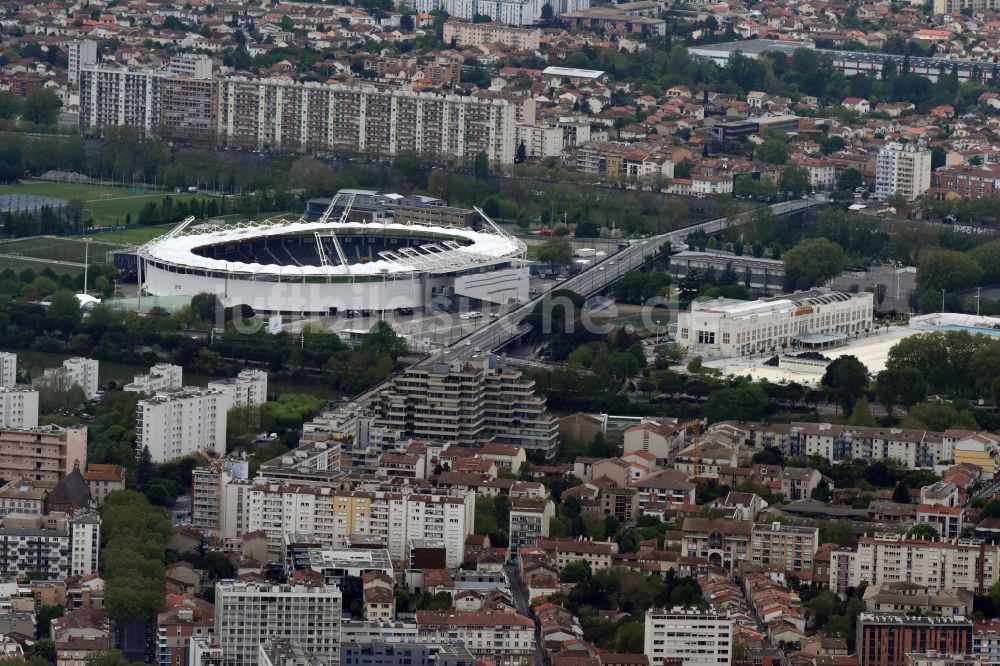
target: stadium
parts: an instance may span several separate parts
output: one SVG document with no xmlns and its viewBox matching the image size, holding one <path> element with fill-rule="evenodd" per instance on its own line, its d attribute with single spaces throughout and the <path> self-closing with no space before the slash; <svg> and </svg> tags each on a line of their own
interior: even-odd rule
<svg viewBox="0 0 1000 666">
<path fill-rule="evenodd" d="M 317 221 L 276 219 L 221 225 L 196 225 L 190 217 L 168 233 L 145 244 L 137 251 L 139 280 L 143 294 L 158 296 L 194 295 L 203 292 L 216 293 L 225 306 L 248 305 L 258 312 L 296 316 L 383 311 L 429 310 L 432 302 L 440 309 L 454 310 L 459 298 L 486 304 L 504 304 L 528 299 L 528 271 L 524 244 L 504 231 L 477 208 L 478 224 L 462 227 L 421 221 L 394 214 L 391 207 L 368 211 L 364 205 L 352 211 L 357 194 L 341 192 L 333 198 Z"/>
</svg>

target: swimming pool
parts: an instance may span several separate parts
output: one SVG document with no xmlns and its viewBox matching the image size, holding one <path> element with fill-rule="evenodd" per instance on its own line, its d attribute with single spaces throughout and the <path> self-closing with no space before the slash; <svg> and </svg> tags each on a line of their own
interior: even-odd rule
<svg viewBox="0 0 1000 666">
<path fill-rule="evenodd" d="M 1000 330 L 996 329 L 956 324 L 947 324 L 949 325 L 936 326 L 935 330 L 948 330 L 965 331 L 974 334 L 978 333 L 995 337 L 1000 337 Z"/>
</svg>

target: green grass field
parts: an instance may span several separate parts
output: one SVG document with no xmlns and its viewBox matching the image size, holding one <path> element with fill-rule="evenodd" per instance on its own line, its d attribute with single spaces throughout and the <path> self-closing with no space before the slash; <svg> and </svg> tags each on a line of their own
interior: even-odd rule
<svg viewBox="0 0 1000 666">
<path fill-rule="evenodd" d="M 193 198 L 199 200 L 209 198 L 201 195 L 179 194 L 154 191 L 133 191 L 127 188 L 65 183 L 37 182 L 24 182 L 16 184 L 0 186 L 0 194 L 25 194 L 51 197 L 68 200 L 78 199 L 83 201 L 86 215 L 93 218 L 96 226 L 114 226 L 125 225 L 126 215 L 131 215 L 133 223 L 137 222 L 139 211 L 149 202 L 160 202 L 164 196 L 187 202 Z"/>
<path fill-rule="evenodd" d="M 54 264 L 40 260 L 18 259 L 11 259 L 4 257 L 0 259 L 0 270 L 13 269 L 17 274 L 29 268 L 38 273 L 46 269 L 51 269 L 56 275 L 69 275 L 74 276 L 83 274 L 84 270 L 82 266 L 77 266 L 61 264 Z"/>
<path fill-rule="evenodd" d="M 117 230 L 90 234 L 86 236 L 102 243 L 126 245 L 142 245 L 150 240 L 166 233 L 176 226 L 176 224 L 143 227 L 133 227 Z"/>
<path fill-rule="evenodd" d="M 91 243 L 88 254 L 87 244 L 81 239 L 46 237 L 11 241 L 0 243 L 0 254 L 18 255 L 27 259 L 31 258 L 43 260 L 47 259 L 52 260 L 82 263 L 89 258 L 90 263 L 103 262 L 108 251 L 119 249 L 123 247 L 123 243 L 113 243 L 104 241 Z"/>
</svg>

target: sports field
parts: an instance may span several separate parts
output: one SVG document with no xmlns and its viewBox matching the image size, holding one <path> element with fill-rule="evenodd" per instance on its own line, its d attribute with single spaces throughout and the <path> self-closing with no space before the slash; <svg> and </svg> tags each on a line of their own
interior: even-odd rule
<svg viewBox="0 0 1000 666">
<path fill-rule="evenodd" d="M 149 201 L 158 203 L 166 196 L 178 201 L 200 200 L 209 198 L 201 195 L 179 194 L 147 190 L 141 187 L 135 188 L 110 187 L 68 183 L 38 182 L 24 182 L 16 184 L 0 186 L 0 194 L 26 194 L 51 197 L 68 200 L 77 199 L 83 200 L 86 216 L 94 218 L 95 227 L 125 225 L 127 215 L 131 215 L 132 224 L 137 222 L 139 212 Z"/>
<path fill-rule="evenodd" d="M 108 251 L 122 249 L 124 244 L 117 242 L 108 242 L 101 240 L 92 241 L 88 251 L 87 244 L 81 238 L 47 237 L 14 240 L 0 243 L 0 254 L 15 255 L 19 258 L 69 262 L 83 264 L 86 258 L 91 263 L 103 262 Z"/>
</svg>

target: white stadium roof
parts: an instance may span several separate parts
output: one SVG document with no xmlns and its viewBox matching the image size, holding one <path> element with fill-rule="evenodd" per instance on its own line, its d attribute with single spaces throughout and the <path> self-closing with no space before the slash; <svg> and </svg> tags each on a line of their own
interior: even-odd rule
<svg viewBox="0 0 1000 666">
<path fill-rule="evenodd" d="M 372 276 L 426 272 L 448 272 L 478 265 L 487 265 L 522 255 L 526 249 L 522 242 L 510 236 L 464 228 L 390 222 L 318 222 L 277 220 L 259 224 L 228 225 L 224 227 L 197 227 L 182 233 L 153 240 L 141 249 L 141 254 L 151 260 L 196 269 L 289 277 L 326 276 Z M 375 231 L 398 232 L 420 236 L 425 234 L 443 237 L 427 245 L 436 245 L 434 252 L 415 247 L 391 251 L 391 259 L 381 258 L 367 263 L 305 266 L 235 262 L 201 256 L 193 251 L 199 247 L 296 234 L 332 233 L 347 235 Z M 460 245 L 448 239 L 472 241 L 470 245 Z"/>
</svg>

